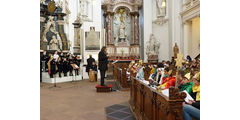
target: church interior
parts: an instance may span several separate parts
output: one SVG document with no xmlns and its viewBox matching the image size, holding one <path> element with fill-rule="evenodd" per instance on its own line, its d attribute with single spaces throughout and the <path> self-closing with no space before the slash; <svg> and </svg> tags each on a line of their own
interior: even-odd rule
<svg viewBox="0 0 240 120">
<path fill-rule="evenodd" d="M 43 120 L 200 120 L 200 0 L 40 0 L 40 109 L 40 119 Z M 107 55 L 106 69 L 102 70 L 105 64 L 102 60 L 102 52 Z"/>
</svg>

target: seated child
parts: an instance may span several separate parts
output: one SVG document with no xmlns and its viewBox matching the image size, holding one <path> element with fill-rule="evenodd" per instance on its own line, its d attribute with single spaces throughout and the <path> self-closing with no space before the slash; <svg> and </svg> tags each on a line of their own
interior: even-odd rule
<svg viewBox="0 0 240 120">
<path fill-rule="evenodd" d="M 200 120 L 200 77 L 196 78 L 193 79 L 194 84 L 192 89 L 192 93 L 191 95 L 195 101 L 190 100 L 187 104 L 183 103 L 183 116 L 184 120 L 192 120 L 192 118 L 197 119 L 195 120 Z"/>
<path fill-rule="evenodd" d="M 192 92 L 193 82 L 190 81 L 190 73 L 188 73 L 184 76 L 181 77 L 183 77 L 183 81 L 182 82 L 178 88 L 179 88 L 179 91 L 183 91 L 186 90 L 190 95 Z"/>
</svg>

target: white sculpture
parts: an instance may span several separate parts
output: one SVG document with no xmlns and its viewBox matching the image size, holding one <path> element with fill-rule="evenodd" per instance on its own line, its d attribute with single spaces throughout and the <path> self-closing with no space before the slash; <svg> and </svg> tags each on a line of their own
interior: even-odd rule
<svg viewBox="0 0 240 120">
<path fill-rule="evenodd" d="M 66 14 L 65 21 L 66 24 L 69 24 L 69 14 L 71 14 L 71 10 L 70 12 L 68 5 L 68 0 L 65 0 L 65 10 Z"/>
<path fill-rule="evenodd" d="M 58 41 L 55 36 L 52 36 L 52 40 L 50 42 L 50 50 L 58 50 Z"/>
<path fill-rule="evenodd" d="M 147 43 L 147 46 L 146 53 L 148 56 L 153 55 L 158 55 L 159 51 L 159 49 L 160 45 L 158 41 L 157 42 L 153 34 L 151 34 L 150 39 Z"/>
<path fill-rule="evenodd" d="M 55 23 L 53 19 L 55 17 L 52 16 L 47 17 L 49 18 L 46 25 L 45 24 L 45 29 L 43 33 L 43 41 L 46 42 L 47 42 L 46 35 L 49 30 L 54 33 L 56 33 L 56 27 Z"/>
<path fill-rule="evenodd" d="M 87 10 L 86 12 L 87 8 L 87 0 L 79 0 L 80 5 L 80 9 L 81 15 L 86 16 L 87 16 L 87 12 L 86 14 Z"/>
<path fill-rule="evenodd" d="M 158 10 L 159 14 L 156 16 L 160 17 L 165 16 L 165 6 L 162 6 L 162 1 L 164 0 L 156 0 L 158 8 Z"/>
<path fill-rule="evenodd" d="M 63 2 L 60 0 L 58 0 L 57 5 L 58 7 L 63 8 Z"/>
<path fill-rule="evenodd" d="M 56 25 L 54 19 L 53 21 L 54 17 L 52 16 L 47 17 L 50 19 L 48 20 L 45 28 L 45 32 L 46 34 L 49 30 L 53 32 L 54 33 L 56 33 Z"/>
<path fill-rule="evenodd" d="M 120 24 L 119 33 L 119 38 L 121 39 L 125 39 L 126 35 L 125 34 L 125 25 L 122 21 Z"/>
<path fill-rule="evenodd" d="M 44 4 L 45 0 L 40 0 L 40 3 L 43 4 Z"/>
</svg>

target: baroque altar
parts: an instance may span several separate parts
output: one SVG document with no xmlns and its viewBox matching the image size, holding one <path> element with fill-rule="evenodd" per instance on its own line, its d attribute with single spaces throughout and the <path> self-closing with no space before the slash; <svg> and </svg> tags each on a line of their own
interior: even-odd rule
<svg viewBox="0 0 240 120">
<path fill-rule="evenodd" d="M 105 35 L 106 45 L 110 59 L 140 59 L 139 48 L 139 8 L 142 7 L 142 0 L 104 0 L 102 7 L 104 11 L 104 26 L 106 33 Z"/>
<path fill-rule="evenodd" d="M 68 15 L 67 14 L 62 12 L 63 10 L 63 3 L 60 1 L 59 0 L 56 4 L 54 0 L 41 0 L 40 3 L 40 48 L 41 52 L 43 50 L 51 52 L 56 51 L 68 52 L 70 50 L 71 44 L 71 43 L 67 38 L 66 34 L 64 30 L 64 25 L 66 21 L 64 20 L 64 16 Z"/>
</svg>

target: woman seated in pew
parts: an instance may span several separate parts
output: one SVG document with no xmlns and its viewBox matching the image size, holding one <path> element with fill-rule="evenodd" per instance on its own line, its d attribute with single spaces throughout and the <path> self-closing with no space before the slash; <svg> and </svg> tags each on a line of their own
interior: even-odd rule
<svg viewBox="0 0 240 120">
<path fill-rule="evenodd" d="M 190 76 L 191 78 L 190 73 L 185 74 L 187 75 L 182 76 L 182 80 L 183 79 L 181 84 L 178 86 L 179 90 L 179 91 L 183 91 L 186 90 L 190 95 L 192 92 L 193 82 L 191 82 L 190 78 Z"/>
<path fill-rule="evenodd" d="M 192 87 L 192 92 L 191 96 L 193 97 L 194 101 L 193 100 L 189 100 L 189 102 L 187 103 L 183 103 L 183 116 L 184 120 L 192 120 L 193 117 L 196 120 L 200 120 L 200 75 L 198 78 L 194 78 L 193 83 L 194 81 L 193 89 Z"/>
</svg>

